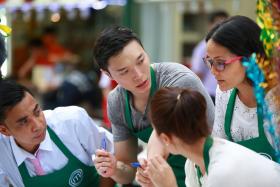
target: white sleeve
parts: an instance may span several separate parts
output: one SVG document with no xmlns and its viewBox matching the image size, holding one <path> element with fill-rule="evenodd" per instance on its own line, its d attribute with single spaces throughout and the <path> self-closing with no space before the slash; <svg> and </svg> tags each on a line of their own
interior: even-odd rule
<svg viewBox="0 0 280 187">
<path fill-rule="evenodd" d="M 17 166 L 16 162 L 14 158 L 10 144 L 9 138 L 4 140 L 3 136 L 0 133 L 0 151 L 1 149 L 0 158 L 0 186 L 7 187 L 10 185 L 18 187 L 24 187 L 24 185 Z"/>
<path fill-rule="evenodd" d="M 226 97 L 226 94 L 222 92 L 219 88 L 219 86 L 218 85 L 216 91 L 215 108 L 215 116 L 213 128 L 212 135 L 213 136 L 215 137 L 226 138 L 225 130 L 224 130 L 225 112 L 227 104 L 226 101 L 228 99 L 224 98 Z"/>
<path fill-rule="evenodd" d="M 112 134 L 109 131 L 102 127 L 99 127 L 92 119 L 83 108 L 79 108 L 80 118 L 78 123 L 79 124 L 75 126 L 75 129 L 78 139 L 83 147 L 89 155 L 95 154 L 96 149 L 101 149 L 102 142 L 105 137 L 106 143 L 106 150 L 109 152 L 114 153 L 113 138 Z"/>
<path fill-rule="evenodd" d="M 3 187 L 7 187 L 14 186 L 14 185 L 9 176 L 0 168 L 0 186 Z"/>
<path fill-rule="evenodd" d="M 186 186 L 191 187 L 200 187 L 200 185 L 198 181 L 197 173 L 195 168 L 195 164 L 188 159 L 187 160 L 185 164 L 185 176 L 186 174 L 185 182 Z"/>
</svg>

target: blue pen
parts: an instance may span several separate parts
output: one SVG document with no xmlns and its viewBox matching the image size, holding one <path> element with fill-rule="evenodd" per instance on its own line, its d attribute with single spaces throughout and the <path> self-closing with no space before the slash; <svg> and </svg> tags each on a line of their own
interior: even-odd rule
<svg viewBox="0 0 280 187">
<path fill-rule="evenodd" d="M 105 150 L 106 152 L 107 148 L 106 137 L 105 133 L 104 135 L 101 142 L 101 149 Z"/>
<path fill-rule="evenodd" d="M 134 168 L 141 167 L 141 164 L 138 162 L 132 162 L 130 165 Z"/>
</svg>

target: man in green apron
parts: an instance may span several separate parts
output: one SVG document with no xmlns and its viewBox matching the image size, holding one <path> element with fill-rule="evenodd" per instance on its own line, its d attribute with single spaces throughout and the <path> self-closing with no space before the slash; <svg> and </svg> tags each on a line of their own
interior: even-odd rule
<svg viewBox="0 0 280 187">
<path fill-rule="evenodd" d="M 183 65 L 176 63 L 157 63 L 150 65 L 150 61 L 137 35 L 127 28 L 115 26 L 110 28 L 105 29 L 97 40 L 94 50 L 95 60 L 103 72 L 116 81 L 119 85 L 108 95 L 108 114 L 111 122 L 114 139 L 115 155 L 112 155 L 105 151 L 98 151 L 95 165 L 99 173 L 105 177 L 110 177 L 119 183 L 123 184 L 132 182 L 135 176 L 135 169 L 130 166 L 130 163 L 137 161 L 138 138 L 147 143 L 152 143 L 148 152 L 148 159 L 159 153 L 163 153 L 162 146 L 152 138 L 149 140 L 153 131 L 152 127 L 148 118 L 150 100 L 156 90 L 161 87 L 177 87 L 194 89 L 202 93 L 207 101 L 207 109 L 208 123 L 211 129 L 213 123 L 214 115 L 214 106 L 210 98 L 198 77 Z M 181 156 L 167 155 L 161 155 L 168 157 L 168 162 L 171 166 L 177 179 L 178 186 L 185 186 L 184 182 L 185 178 L 184 168 L 185 160 Z M 142 172 L 144 181 L 138 181 L 142 186 L 150 185 L 151 181 Z M 145 169 L 144 164 L 141 168 Z"/>
<path fill-rule="evenodd" d="M 93 165 L 92 156 L 96 150 L 101 148 L 113 153 L 112 135 L 103 128 L 97 126 L 83 109 L 75 106 L 57 108 L 53 110 L 42 111 L 37 102 L 29 91 L 24 87 L 10 80 L 0 80 L 0 140 L 1 156 L 9 157 L 5 163 L 0 163 L 0 171 L 3 171 L 5 177 L 11 180 L 15 186 L 38 187 L 50 186 L 55 187 L 99 187 L 97 186 L 109 187 L 105 180 L 101 179 Z"/>
</svg>

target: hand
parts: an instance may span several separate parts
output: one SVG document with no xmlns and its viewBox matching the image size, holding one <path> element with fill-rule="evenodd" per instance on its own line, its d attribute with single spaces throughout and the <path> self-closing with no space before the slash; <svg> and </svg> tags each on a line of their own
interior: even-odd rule
<svg viewBox="0 0 280 187">
<path fill-rule="evenodd" d="M 159 187 L 168 187 L 173 186 L 171 187 L 176 187 L 177 185 L 176 179 L 172 169 L 166 161 L 167 160 L 164 160 L 162 156 L 158 156 L 158 155 L 148 160 L 148 162 L 147 166 L 145 170 L 146 174 L 147 174 L 154 185 L 154 186 Z"/>
<path fill-rule="evenodd" d="M 111 177 L 115 173 L 117 165 L 117 162 L 115 156 L 108 152 L 107 151 L 98 149 L 96 152 L 96 157 L 94 161 L 94 164 L 97 171 L 101 176 L 106 177 Z"/>
<path fill-rule="evenodd" d="M 135 180 L 141 185 L 139 186 L 146 187 L 153 187 L 153 185 L 147 174 L 146 175 L 145 170 L 147 166 L 147 161 L 145 159 L 141 159 L 140 161 L 139 159 L 139 162 L 141 165 L 142 166 L 137 168 L 136 176 Z"/>
</svg>

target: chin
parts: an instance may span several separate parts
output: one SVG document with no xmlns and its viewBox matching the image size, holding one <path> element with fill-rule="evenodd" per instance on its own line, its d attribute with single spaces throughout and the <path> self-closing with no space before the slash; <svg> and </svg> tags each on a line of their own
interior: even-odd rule
<svg viewBox="0 0 280 187">
<path fill-rule="evenodd" d="M 219 85 L 219 89 L 224 92 L 229 90 L 233 88 L 232 87 L 224 86 Z"/>
</svg>

